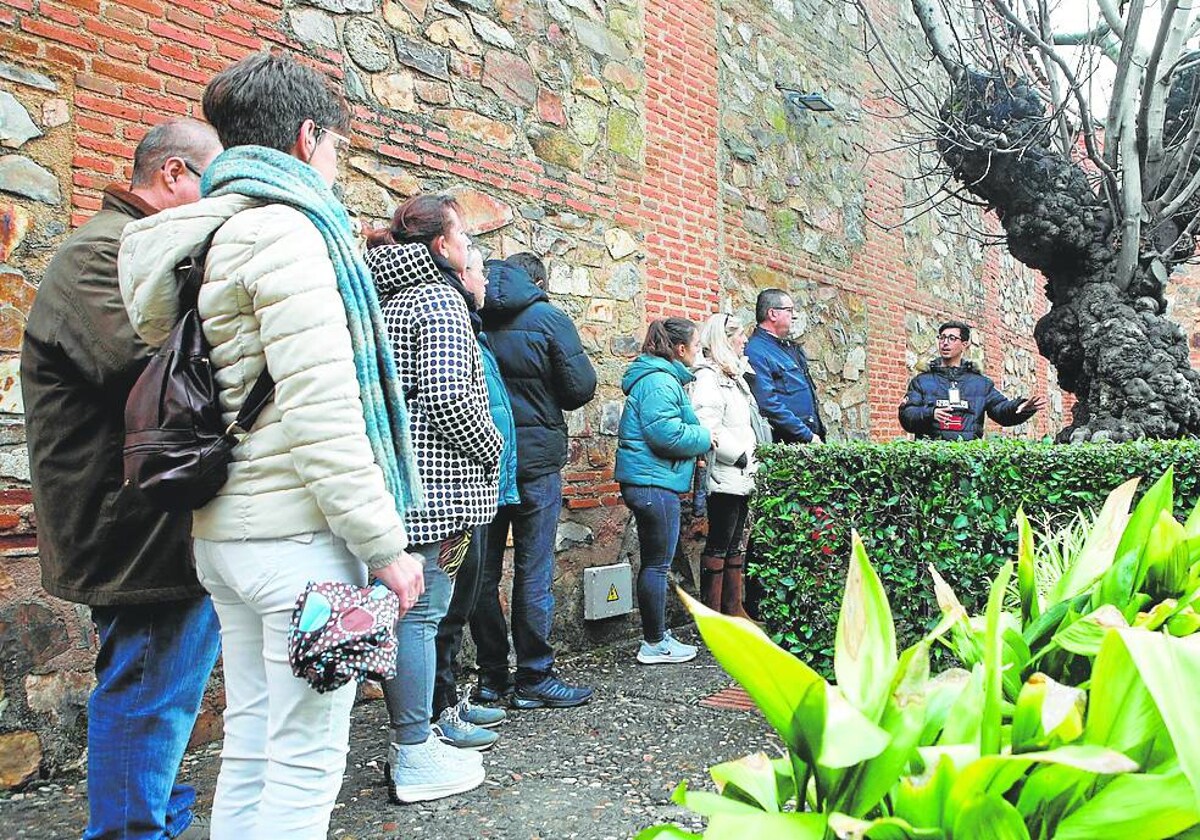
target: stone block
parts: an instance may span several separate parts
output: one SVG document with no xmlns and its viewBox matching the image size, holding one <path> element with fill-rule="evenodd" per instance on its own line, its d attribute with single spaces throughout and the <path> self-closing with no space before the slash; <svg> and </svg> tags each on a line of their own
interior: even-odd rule
<svg viewBox="0 0 1200 840">
<path fill-rule="evenodd" d="M 365 175 L 384 187 L 398 194 L 406 197 L 414 195 L 421 191 L 420 183 L 415 176 L 404 167 L 380 163 L 377 159 L 364 156 L 354 156 L 348 161 L 351 168 Z"/>
<path fill-rule="evenodd" d="M 19 372 L 19 359 L 15 357 L 0 360 L 0 414 L 24 414 L 23 400 L 21 392 Z M 27 465 L 24 471 L 28 476 Z"/>
<path fill-rule="evenodd" d="M 415 35 L 418 31 L 418 21 L 424 18 L 425 10 L 425 0 L 412 0 L 408 3 L 403 0 L 383 0 L 382 10 L 383 20 L 390 28 L 407 35 Z"/>
<path fill-rule="evenodd" d="M 91 671 L 58 671 L 50 674 L 28 674 L 24 682 L 28 708 L 34 711 L 49 714 L 56 725 L 70 726 L 85 708 L 95 680 Z"/>
<path fill-rule="evenodd" d="M 0 191 L 28 198 L 50 205 L 57 206 L 61 204 L 61 193 L 58 179 L 47 169 L 20 155 L 6 155 L 0 158 Z"/>
<path fill-rule="evenodd" d="M 562 98 L 547 88 L 540 88 L 538 92 L 537 105 L 538 116 L 542 121 L 563 127 L 567 121 Z"/>
<path fill-rule="evenodd" d="M 435 80 L 418 77 L 414 81 L 414 89 L 417 97 L 424 102 L 435 105 L 446 105 L 450 104 L 452 96 L 449 84 Z"/>
<path fill-rule="evenodd" d="M 546 162 L 576 171 L 582 168 L 584 149 L 580 144 L 563 131 L 535 127 L 529 131 L 528 137 L 535 154 Z"/>
<path fill-rule="evenodd" d="M 374 0 L 299 0 L 305 4 L 310 5 L 328 12 L 336 14 L 359 13 L 368 14 L 374 11 Z"/>
<path fill-rule="evenodd" d="M 54 93 L 58 92 L 59 87 L 55 81 L 43 74 L 28 69 L 4 62 L 0 62 L 0 78 L 37 88 Z"/>
<path fill-rule="evenodd" d="M 462 211 L 462 222 L 467 231 L 473 235 L 482 235 L 502 228 L 512 223 L 514 216 L 512 208 L 506 203 L 478 190 L 464 186 L 456 186 L 447 191 L 455 197 Z"/>
<path fill-rule="evenodd" d="M 600 428 L 599 430 L 601 435 L 613 437 L 618 436 L 620 418 L 623 408 L 623 403 L 619 401 L 607 401 L 601 405 Z"/>
<path fill-rule="evenodd" d="M 402 72 L 376 76 L 372 80 L 372 90 L 379 103 L 389 109 L 410 113 L 416 111 L 414 75 L 406 70 Z"/>
<path fill-rule="evenodd" d="M 572 268 L 561 262 L 557 262 L 551 268 L 549 282 L 549 288 L 552 293 L 585 297 L 591 294 L 591 271 L 585 267 L 579 266 Z"/>
<path fill-rule="evenodd" d="M 20 245 L 31 227 L 32 215 L 18 205 L 7 202 L 0 202 L 0 263 L 6 262 Z M 13 272 L 0 268 L 0 278 L 12 276 Z M 4 293 L 0 291 L 0 301 L 5 299 Z"/>
<path fill-rule="evenodd" d="M 538 86 L 531 67 L 526 61 L 512 54 L 498 50 L 490 50 L 484 55 L 482 84 L 508 102 L 525 107 L 532 107 L 537 101 Z"/>
<path fill-rule="evenodd" d="M 575 76 L 572 86 L 574 91 L 600 104 L 605 105 L 609 102 L 608 93 L 602 81 L 594 76 L 581 73 Z"/>
<path fill-rule="evenodd" d="M 425 36 L 432 42 L 440 46 L 450 46 L 459 51 L 469 55 L 482 55 L 483 49 L 472 35 L 470 29 L 463 21 L 453 18 L 445 18 L 433 22 L 426 30 Z"/>
<path fill-rule="evenodd" d="M 579 523 L 568 521 L 558 523 L 555 542 L 555 552 L 561 552 L 580 545 L 591 545 L 595 539 L 592 530 L 586 526 Z"/>
<path fill-rule="evenodd" d="M 608 145 L 611 150 L 633 160 L 639 160 L 642 152 L 643 136 L 638 114 L 624 109 L 616 108 L 610 110 L 608 121 Z"/>
<path fill-rule="evenodd" d="M 604 235 L 605 244 L 613 260 L 620 260 L 638 251 L 638 245 L 631 235 L 622 229 L 614 227 L 607 230 Z"/>
<path fill-rule="evenodd" d="M 468 11 L 468 17 L 477 36 L 487 44 L 504 49 L 511 50 L 516 47 L 516 43 L 512 35 L 502 26 L 494 22 L 487 17 Z"/>
<path fill-rule="evenodd" d="M 19 148 L 31 139 L 42 136 L 41 132 L 33 121 L 25 107 L 10 93 L 6 91 L 0 91 L 0 145 L 10 148 Z"/>
<path fill-rule="evenodd" d="M 381 72 L 391 65 L 392 47 L 389 36 L 378 22 L 366 17 L 356 17 L 348 20 L 343 29 L 343 41 L 346 51 L 354 63 L 365 71 L 370 73 Z"/>
<path fill-rule="evenodd" d="M 629 61 L 631 57 L 630 51 L 622 38 L 601 24 L 575 16 L 573 20 L 573 25 L 580 44 L 599 54 L 621 62 Z"/>
<path fill-rule="evenodd" d="M 504 149 L 511 149 L 517 137 L 509 125 L 489 118 L 470 110 L 462 109 L 442 109 L 434 112 L 434 121 L 453 132 L 467 135 L 487 144 Z"/>
<path fill-rule="evenodd" d="M 289 17 L 293 31 L 300 41 L 311 46 L 318 46 L 334 49 L 339 46 L 336 27 L 332 17 L 327 12 L 313 8 L 294 9 L 290 12 Z"/>
<path fill-rule="evenodd" d="M 603 69 L 603 77 L 608 81 L 619 86 L 631 94 L 640 91 L 644 83 L 644 76 L 640 73 L 636 72 L 626 64 L 615 62 L 608 62 Z"/>
<path fill-rule="evenodd" d="M 9 605 L 0 610 L 0 644 L 6 673 L 26 673 L 70 648 L 66 627 L 61 617 L 43 603 L 35 602 L 22 602 Z"/>
<path fill-rule="evenodd" d="M 423 42 L 396 35 L 393 39 L 396 54 L 399 61 L 406 66 L 432 77 L 445 81 L 450 81 L 447 55 L 444 51 L 428 45 Z"/>
<path fill-rule="evenodd" d="M 42 757 L 41 745 L 38 736 L 32 732 L 22 730 L 0 735 L 0 789 L 11 789 L 22 785 L 37 777 Z"/>
<path fill-rule="evenodd" d="M 631 301 L 642 288 L 642 280 L 639 269 L 633 263 L 625 263 L 615 267 L 610 276 L 606 286 L 606 290 L 609 296 L 621 301 Z"/>
<path fill-rule="evenodd" d="M 585 146 L 593 146 L 599 141 L 600 133 L 600 126 L 603 115 L 602 107 L 593 102 L 583 99 L 577 99 L 569 110 L 569 121 L 572 133 Z"/>
<path fill-rule="evenodd" d="M 64 99 L 58 98 L 55 98 L 44 101 L 42 109 L 42 121 L 45 126 L 51 128 L 59 126 L 68 122 L 70 118 L 70 112 L 68 102 Z"/>
</svg>

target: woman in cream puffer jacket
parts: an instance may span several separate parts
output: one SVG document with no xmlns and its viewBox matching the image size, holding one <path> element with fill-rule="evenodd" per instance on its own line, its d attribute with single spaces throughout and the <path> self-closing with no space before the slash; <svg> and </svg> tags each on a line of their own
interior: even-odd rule
<svg viewBox="0 0 1200 840">
<path fill-rule="evenodd" d="M 193 537 L 216 541 L 280 538 L 331 530 L 370 568 L 386 565 L 408 546 L 407 534 L 367 442 L 346 320 L 326 247 L 316 228 L 298 210 L 278 204 L 262 206 L 243 196 L 230 194 L 162 213 L 127 228 L 120 263 L 122 288 L 135 329 L 150 346 L 160 346 L 175 323 L 178 307 L 173 267 L 219 227 L 211 246 L 198 302 L 226 420 L 232 421 L 270 356 L 276 394 L 235 449 L 227 481 L 211 502 L 194 512 Z"/>
<path fill-rule="evenodd" d="M 742 577 L 745 553 L 744 538 L 747 530 L 749 498 L 754 488 L 754 474 L 759 466 L 753 451 L 761 443 L 771 442 L 769 430 L 759 411 L 746 378 L 749 368 L 740 352 L 746 340 L 744 332 L 728 315 L 719 313 L 711 317 L 700 331 L 703 359 L 694 370 L 691 400 L 700 423 L 710 431 L 716 443 L 708 456 L 707 504 L 709 523 L 707 538 L 701 557 L 702 599 L 709 608 L 731 615 L 745 616 L 742 604 Z"/>
<path fill-rule="evenodd" d="M 420 497 L 414 474 L 400 458 L 407 436 L 401 398 L 369 275 L 356 251 L 350 219 L 334 195 L 338 150 L 350 128 L 350 108 L 326 78 L 287 55 L 259 52 L 214 75 L 204 93 L 203 108 L 226 149 L 203 173 L 201 202 L 159 213 L 126 227 L 118 267 L 122 297 L 135 330 L 151 346 L 161 345 L 179 314 L 173 267 L 211 236 L 198 306 L 226 420 L 232 420 L 265 366 L 275 382 L 274 397 L 235 448 L 226 483 L 215 498 L 193 515 L 195 567 L 220 620 L 225 686 L 224 745 L 212 812 L 211 836 L 244 840 L 281 837 L 297 840 L 325 839 L 345 768 L 355 683 L 318 689 L 293 673 L 289 660 L 289 624 L 298 598 L 311 582 L 365 585 L 370 571 L 396 593 L 406 611 L 424 591 L 422 565 L 408 554 L 403 509 Z"/>
</svg>

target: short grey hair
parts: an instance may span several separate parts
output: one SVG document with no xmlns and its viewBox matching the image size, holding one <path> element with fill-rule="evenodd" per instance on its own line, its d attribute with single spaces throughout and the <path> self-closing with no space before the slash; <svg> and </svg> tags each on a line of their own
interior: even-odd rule
<svg viewBox="0 0 1200 840">
<path fill-rule="evenodd" d="M 131 187 L 148 187 L 154 174 L 172 157 L 181 158 L 199 170 L 201 161 L 207 161 L 214 151 L 220 152 L 220 142 L 214 127 L 193 119 L 178 119 L 156 125 L 149 130 L 135 149 Z"/>
<path fill-rule="evenodd" d="M 756 300 L 755 315 L 757 323 L 761 324 L 767 320 L 771 309 L 780 308 L 783 303 L 790 296 L 784 291 L 777 288 L 772 288 L 761 291 Z"/>
</svg>

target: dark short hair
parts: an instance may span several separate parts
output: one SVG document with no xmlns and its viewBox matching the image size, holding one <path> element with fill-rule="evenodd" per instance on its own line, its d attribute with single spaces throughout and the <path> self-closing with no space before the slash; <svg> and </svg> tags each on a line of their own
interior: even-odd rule
<svg viewBox="0 0 1200 840">
<path fill-rule="evenodd" d="M 418 243 L 428 246 L 439 236 L 446 234 L 449 226 L 449 211 L 453 211 L 461 216 L 461 208 L 454 197 L 446 194 L 421 194 L 410 198 L 398 207 L 394 214 L 389 228 L 374 231 L 368 235 L 368 247 L 399 243 L 405 244 Z"/>
<path fill-rule="evenodd" d="M 760 324 L 764 322 L 768 319 L 769 311 L 780 307 L 784 300 L 788 299 L 789 295 L 783 290 L 776 288 L 770 288 L 759 293 L 756 302 L 755 310 L 756 322 Z"/>
<path fill-rule="evenodd" d="M 971 335 L 971 327 L 962 321 L 952 320 L 941 324 L 938 329 L 939 337 L 943 331 L 948 328 L 955 328 L 959 330 L 959 337 L 965 342 L 969 342 Z"/>
<path fill-rule="evenodd" d="M 675 347 L 681 344 L 689 344 L 696 330 L 696 326 L 689 320 L 676 317 L 670 317 L 665 319 L 658 319 L 650 323 L 642 349 L 642 353 L 657 356 L 672 361 L 677 359 Z"/>
<path fill-rule="evenodd" d="M 535 285 L 541 289 L 546 289 L 547 281 L 547 273 L 545 265 L 541 258 L 530 252 L 521 252 L 507 257 L 505 262 L 526 272 Z"/>
<path fill-rule="evenodd" d="M 327 77 L 286 54 L 261 52 L 242 59 L 215 75 L 204 90 L 202 103 L 206 118 L 213 125 L 226 149 L 246 145 L 259 145 L 288 153 L 295 143 L 300 125 L 309 118 L 318 126 L 342 132 L 349 131 L 350 112 L 347 102 Z"/>
<path fill-rule="evenodd" d="M 214 151 L 220 152 L 220 143 L 213 127 L 197 120 L 185 118 L 161 123 L 151 128 L 135 148 L 131 186 L 140 187 L 148 185 L 154 173 L 160 169 L 170 157 L 182 158 L 194 167 L 198 167 L 200 162 L 208 159 Z"/>
</svg>

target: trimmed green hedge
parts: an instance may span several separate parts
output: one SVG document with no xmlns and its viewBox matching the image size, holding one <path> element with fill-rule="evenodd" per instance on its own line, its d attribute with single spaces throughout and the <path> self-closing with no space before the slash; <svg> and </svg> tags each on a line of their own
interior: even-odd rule
<svg viewBox="0 0 1200 840">
<path fill-rule="evenodd" d="M 752 585 L 760 589 L 759 618 L 778 642 L 826 674 L 830 672 L 839 605 L 845 580 L 851 528 L 857 529 L 890 597 L 900 646 L 908 645 L 931 626 L 938 611 L 926 565 L 934 563 L 972 613 L 982 612 L 989 583 L 1002 561 L 1016 558 L 1015 512 L 1021 504 L 1036 526 L 1048 517 L 1068 518 L 1078 510 L 1094 511 L 1114 487 L 1134 476 L 1149 477 L 1140 490 L 1175 465 L 1177 517 L 1184 518 L 1200 496 L 1200 442 L 1186 441 L 1062 445 L 994 437 L 973 443 L 891 442 L 764 447 L 754 503 Z"/>
</svg>

